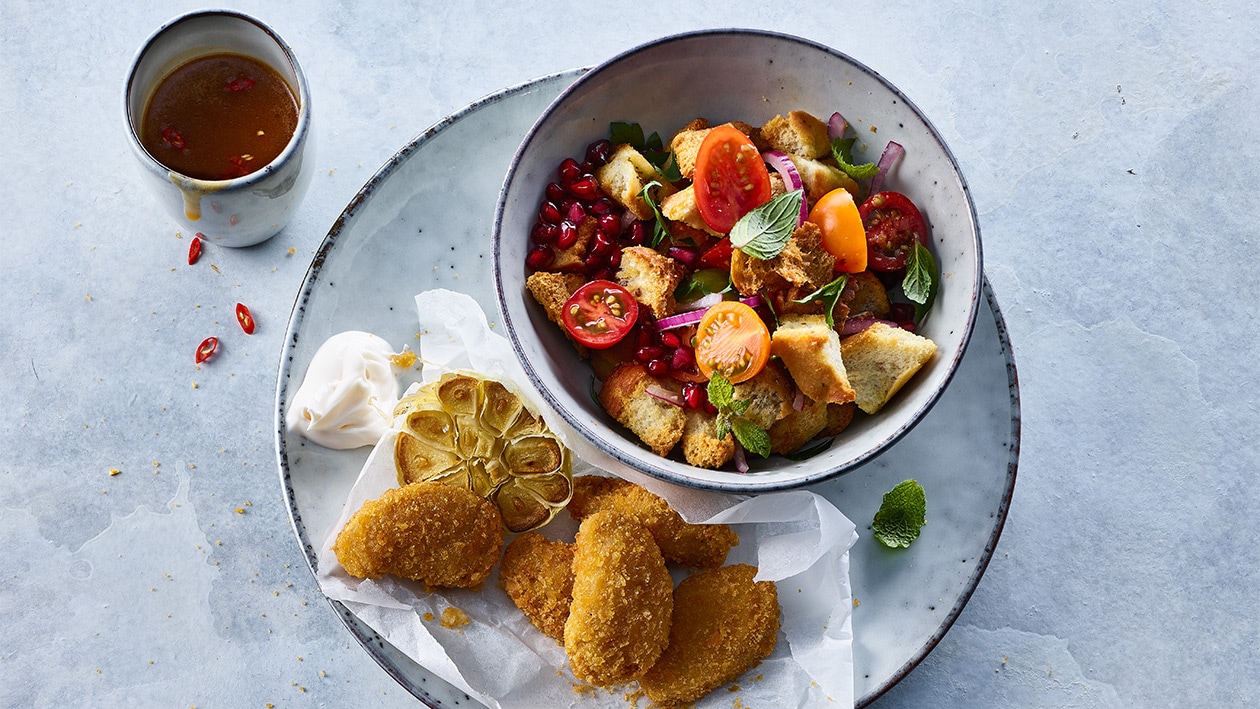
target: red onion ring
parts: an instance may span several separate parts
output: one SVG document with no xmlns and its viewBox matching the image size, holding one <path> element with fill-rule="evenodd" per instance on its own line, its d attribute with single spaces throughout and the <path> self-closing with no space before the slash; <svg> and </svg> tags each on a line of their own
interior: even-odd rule
<svg viewBox="0 0 1260 709">
<path fill-rule="evenodd" d="M 657 331 L 663 331 L 697 323 L 702 319 L 709 308 L 721 301 L 721 294 L 711 294 L 718 297 L 718 300 L 707 305 L 696 309 L 659 319 L 656 324 Z M 756 308 L 763 303 L 763 299 L 758 295 L 754 295 L 747 298 L 741 299 L 740 302 L 752 308 Z"/>
<path fill-rule="evenodd" d="M 803 410 L 805 403 L 805 394 L 798 388 L 792 405 L 793 411 L 799 412 Z"/>
<path fill-rule="evenodd" d="M 763 160 L 777 170 L 783 177 L 789 192 L 803 189 L 803 181 L 796 167 L 787 154 L 777 150 L 769 150 L 762 153 Z M 808 218 L 808 211 L 806 200 L 802 198 L 798 223 L 798 227 Z"/>
<path fill-rule="evenodd" d="M 681 394 L 664 388 L 654 384 L 646 386 L 644 392 L 657 399 L 676 406 L 681 407 L 685 406 L 685 401 Z"/>
<path fill-rule="evenodd" d="M 877 164 L 878 172 L 872 180 L 870 191 L 871 195 L 882 191 L 883 184 L 888 173 L 893 165 L 904 153 L 904 148 L 899 144 L 893 141 L 889 141 Z"/>
<path fill-rule="evenodd" d="M 843 138 L 847 128 L 847 122 L 839 112 L 834 112 L 830 118 L 828 124 L 828 137 L 833 140 Z"/>
<path fill-rule="evenodd" d="M 749 467 L 746 458 L 743 446 L 735 439 L 734 453 L 733 460 L 737 471 L 742 474 L 745 474 L 749 472 Z"/>
<path fill-rule="evenodd" d="M 885 324 L 892 327 L 898 327 L 897 323 L 892 321 L 874 318 L 850 318 L 845 321 L 840 332 L 840 337 L 845 337 L 858 334 L 877 322 Z"/>
</svg>

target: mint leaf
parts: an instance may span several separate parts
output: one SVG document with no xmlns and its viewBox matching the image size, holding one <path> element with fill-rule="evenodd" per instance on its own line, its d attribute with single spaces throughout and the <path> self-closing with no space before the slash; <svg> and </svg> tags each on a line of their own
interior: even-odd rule
<svg viewBox="0 0 1260 709">
<path fill-rule="evenodd" d="M 707 394 L 710 402 L 721 411 L 722 409 L 730 407 L 733 399 L 734 387 L 722 374 L 715 372 L 712 376 L 707 386 Z"/>
<path fill-rule="evenodd" d="M 875 514 L 872 527 L 876 538 L 885 545 L 892 548 L 906 548 L 919 536 L 921 529 L 925 524 L 926 500 L 924 490 L 913 478 L 899 484 L 883 496 L 881 507 Z"/>
<path fill-rule="evenodd" d="M 847 282 L 847 274 L 842 274 L 837 278 L 813 293 L 800 299 L 794 300 L 798 304 L 806 304 L 818 300 L 822 301 L 824 305 L 827 325 L 829 329 L 835 327 L 833 312 Z"/>
<path fill-rule="evenodd" d="M 915 303 L 915 322 L 919 323 L 932 305 L 938 289 L 937 270 L 933 257 L 928 249 L 916 241 L 915 246 L 908 260 L 906 273 L 902 285 L 903 291 L 907 298 Z"/>
<path fill-rule="evenodd" d="M 745 214 L 732 228 L 729 235 L 731 245 L 749 255 L 762 260 L 768 260 L 778 255 L 786 245 L 791 235 L 797 229 L 803 195 L 803 190 L 798 189 L 779 196 Z"/>
<path fill-rule="evenodd" d="M 655 216 L 650 247 L 655 248 L 668 236 L 668 231 L 665 225 L 665 221 L 655 200 L 650 192 L 654 187 L 658 188 L 662 186 L 661 182 L 653 180 L 643 187 L 639 194 L 651 208 Z"/>
<path fill-rule="evenodd" d="M 756 453 L 764 458 L 769 457 L 771 451 L 769 434 L 759 426 L 742 417 L 731 418 L 731 423 L 735 437 L 746 450 Z"/>
<path fill-rule="evenodd" d="M 853 163 L 852 148 L 857 138 L 838 138 L 832 140 L 832 154 L 842 171 L 855 180 L 869 179 L 878 174 L 878 166 L 874 163 L 868 163 L 857 165 Z"/>
</svg>

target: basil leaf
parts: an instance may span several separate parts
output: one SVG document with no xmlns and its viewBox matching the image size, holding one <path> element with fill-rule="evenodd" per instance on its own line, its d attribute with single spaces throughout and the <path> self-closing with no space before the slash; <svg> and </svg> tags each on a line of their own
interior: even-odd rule
<svg viewBox="0 0 1260 709">
<path fill-rule="evenodd" d="M 665 221 L 655 200 L 649 192 L 654 187 L 660 188 L 662 185 L 659 181 L 653 180 L 643 187 L 643 189 L 638 193 L 641 198 L 643 198 L 650 207 L 655 215 L 653 227 L 653 232 L 650 247 L 655 248 L 668 236 L 668 231 L 665 225 Z"/>
<path fill-rule="evenodd" d="M 720 410 L 730 406 L 733 399 L 734 386 L 722 374 L 715 372 L 712 376 L 707 386 L 707 394 L 711 403 Z"/>
<path fill-rule="evenodd" d="M 838 138 L 832 140 L 832 154 L 842 171 L 855 180 L 869 179 L 878 174 L 878 166 L 874 163 L 867 163 L 859 165 L 853 165 L 852 148 L 857 138 Z"/>
<path fill-rule="evenodd" d="M 769 457 L 771 451 L 769 434 L 762 428 L 744 418 L 734 418 L 731 422 L 736 439 L 746 450 L 756 453 L 764 458 Z"/>
<path fill-rule="evenodd" d="M 655 152 L 648 150 L 644 154 L 646 159 L 650 162 L 665 179 L 670 182 L 677 182 L 683 179 L 680 169 L 678 165 L 676 156 L 672 150 L 667 151 Z"/>
<path fill-rule="evenodd" d="M 806 460 L 824 452 L 831 446 L 835 439 L 834 437 L 826 439 L 819 443 L 808 448 L 803 448 L 786 455 L 785 457 L 796 462 Z"/>
<path fill-rule="evenodd" d="M 615 145 L 624 143 L 633 146 L 636 150 L 643 147 L 644 143 L 644 136 L 641 128 L 638 123 L 615 122 L 610 123 L 610 141 Z"/>
<path fill-rule="evenodd" d="M 824 305 L 827 325 L 830 329 L 835 327 L 833 312 L 847 282 L 847 274 L 842 274 L 838 278 L 825 285 L 813 293 L 803 298 L 793 301 L 797 303 L 806 304 L 818 300 L 822 300 Z"/>
<path fill-rule="evenodd" d="M 908 260 L 906 273 L 902 285 L 903 291 L 907 298 L 915 303 L 915 322 L 919 322 L 930 308 L 935 298 L 938 287 L 936 266 L 930 251 L 916 240 L 915 247 Z"/>
<path fill-rule="evenodd" d="M 763 260 L 768 260 L 778 255 L 785 247 L 791 235 L 797 229 L 803 195 L 803 190 L 798 189 L 779 196 L 745 214 L 734 226 L 729 235 L 732 246 L 740 249 L 748 255 Z"/>
</svg>

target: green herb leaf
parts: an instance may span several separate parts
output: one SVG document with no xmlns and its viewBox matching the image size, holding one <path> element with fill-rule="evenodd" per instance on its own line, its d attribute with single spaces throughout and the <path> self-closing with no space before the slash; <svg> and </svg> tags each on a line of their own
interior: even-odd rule
<svg viewBox="0 0 1260 709">
<path fill-rule="evenodd" d="M 734 388 L 730 381 L 725 378 L 722 374 L 715 372 L 712 376 L 707 386 L 707 394 L 710 402 L 721 411 L 721 410 L 730 406 L 733 399 Z"/>
<path fill-rule="evenodd" d="M 653 230 L 650 247 L 655 248 L 662 242 L 669 233 L 665 225 L 665 221 L 655 200 L 651 193 L 651 189 L 660 187 L 663 185 L 658 181 L 653 180 L 643 187 L 643 188 L 638 194 L 650 207 L 655 215 L 654 219 Z"/>
<path fill-rule="evenodd" d="M 931 307 L 938 290 L 937 270 L 933 257 L 928 249 L 916 241 L 915 247 L 908 260 L 906 273 L 902 285 L 903 291 L 907 298 L 916 304 L 914 317 L 916 324 L 921 321 Z"/>
<path fill-rule="evenodd" d="M 672 150 L 657 152 L 649 150 L 644 153 L 645 158 L 650 162 L 667 181 L 672 182 L 677 182 L 683 179 L 677 160 L 676 156 Z"/>
<path fill-rule="evenodd" d="M 813 457 L 829 449 L 836 438 L 832 437 L 824 440 L 817 444 L 808 448 L 802 448 L 784 456 L 790 460 L 799 462 Z"/>
<path fill-rule="evenodd" d="M 682 282 L 675 291 L 675 298 L 677 302 L 682 303 L 688 302 L 710 294 L 727 292 L 732 288 L 729 271 L 722 269 L 698 269 Z"/>
<path fill-rule="evenodd" d="M 926 524 L 926 499 L 924 490 L 913 478 L 899 484 L 883 496 L 881 507 L 874 517 L 872 528 L 877 539 L 886 546 L 893 548 L 906 548 L 920 535 L 921 528 Z"/>
<path fill-rule="evenodd" d="M 639 124 L 635 123 L 617 122 L 610 123 L 610 140 L 614 145 L 623 144 L 629 144 L 637 150 L 642 149 L 645 143 L 643 131 Z"/>
<path fill-rule="evenodd" d="M 878 174 L 878 166 L 874 163 L 854 164 L 852 154 L 852 148 L 857 138 L 838 138 L 832 140 L 832 154 L 842 171 L 855 180 L 869 179 Z"/>
<path fill-rule="evenodd" d="M 769 434 L 758 425 L 742 417 L 731 418 L 731 423 L 735 437 L 746 450 L 756 453 L 764 458 L 770 457 L 771 449 Z"/>
<path fill-rule="evenodd" d="M 730 405 L 730 410 L 736 415 L 745 415 L 752 403 L 752 399 L 739 399 L 737 400 L 733 400 Z"/>
<path fill-rule="evenodd" d="M 797 229 L 803 195 L 803 191 L 799 189 L 777 197 L 745 214 L 733 227 L 729 235 L 732 246 L 755 258 L 768 260 L 778 255 L 786 245 L 791 235 Z"/>
<path fill-rule="evenodd" d="M 829 329 L 835 327 L 833 312 L 847 282 L 847 274 L 841 274 L 839 277 L 804 298 L 793 300 L 797 303 L 806 304 L 818 300 L 822 300 L 825 309 L 826 321 Z"/>
<path fill-rule="evenodd" d="M 731 433 L 731 423 L 729 418 L 723 415 L 718 415 L 716 422 L 716 437 L 719 441 L 725 438 L 729 434 Z"/>
<path fill-rule="evenodd" d="M 610 126 L 610 141 L 615 145 L 625 143 L 641 153 L 668 182 L 676 182 L 683 179 L 675 156 L 672 150 L 666 149 L 659 134 L 655 131 L 645 139 L 642 127 L 638 123 L 612 122 Z"/>
</svg>

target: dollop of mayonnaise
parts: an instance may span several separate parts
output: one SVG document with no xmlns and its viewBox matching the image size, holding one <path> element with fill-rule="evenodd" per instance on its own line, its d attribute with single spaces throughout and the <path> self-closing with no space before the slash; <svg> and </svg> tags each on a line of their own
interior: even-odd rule
<svg viewBox="0 0 1260 709">
<path fill-rule="evenodd" d="M 332 336 L 322 344 L 314 356 L 286 416 L 286 428 L 324 447 L 342 450 L 375 444 L 389 430 L 394 408 L 398 401 L 398 384 L 391 368 L 392 347 L 382 338 L 362 331 L 348 331 Z"/>
</svg>

